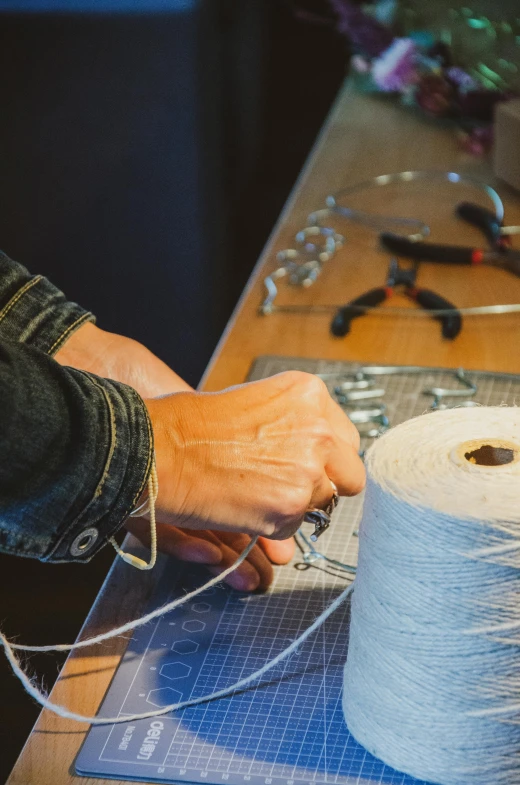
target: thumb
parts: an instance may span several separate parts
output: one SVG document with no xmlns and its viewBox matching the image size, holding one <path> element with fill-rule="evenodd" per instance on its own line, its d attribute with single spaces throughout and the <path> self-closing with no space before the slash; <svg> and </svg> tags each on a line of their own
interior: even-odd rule
<svg viewBox="0 0 520 785">
<path fill-rule="evenodd" d="M 283 540 L 273 540 L 262 537 L 260 537 L 258 543 L 270 561 L 274 564 L 286 564 L 293 558 L 295 551 L 295 542 L 293 537 Z"/>
</svg>

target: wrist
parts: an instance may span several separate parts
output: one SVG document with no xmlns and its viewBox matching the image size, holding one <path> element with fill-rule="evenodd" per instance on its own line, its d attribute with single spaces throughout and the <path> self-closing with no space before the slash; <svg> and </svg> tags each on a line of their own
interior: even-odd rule
<svg viewBox="0 0 520 785">
<path fill-rule="evenodd" d="M 164 398 L 144 399 L 149 415 L 153 433 L 155 459 L 159 490 L 156 506 L 161 515 L 161 522 L 181 525 L 187 508 L 187 500 L 191 494 L 190 487 L 190 458 L 189 454 L 190 434 L 194 420 L 200 419 L 196 400 L 197 392 L 178 392 Z M 197 438 L 199 450 L 202 445 Z"/>
<path fill-rule="evenodd" d="M 105 339 L 107 333 L 91 322 L 87 322 L 72 334 L 56 354 L 54 359 L 62 365 L 96 373 L 95 367 L 99 360 L 100 352 L 102 352 Z"/>
</svg>

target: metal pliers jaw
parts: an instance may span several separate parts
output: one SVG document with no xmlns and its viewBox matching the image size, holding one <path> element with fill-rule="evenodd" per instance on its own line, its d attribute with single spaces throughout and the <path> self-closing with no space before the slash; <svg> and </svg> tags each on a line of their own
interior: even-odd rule
<svg viewBox="0 0 520 785">
<path fill-rule="evenodd" d="M 469 202 L 463 202 L 456 206 L 456 215 L 467 223 L 479 229 L 489 244 L 489 249 L 420 241 L 416 242 L 404 236 L 386 232 L 380 234 L 381 244 L 393 254 L 410 259 L 444 264 L 473 265 L 487 264 L 504 268 L 520 277 L 520 252 L 511 249 L 511 235 L 520 233 L 520 226 L 505 226 L 495 213 L 479 205 Z"/>
</svg>

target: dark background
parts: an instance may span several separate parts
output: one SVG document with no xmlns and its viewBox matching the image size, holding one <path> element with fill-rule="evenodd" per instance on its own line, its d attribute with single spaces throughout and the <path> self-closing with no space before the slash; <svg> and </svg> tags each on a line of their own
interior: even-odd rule
<svg viewBox="0 0 520 785">
<path fill-rule="evenodd" d="M 127 334 L 145 343 L 191 383 L 196 384 L 310 149 L 346 72 L 345 44 L 327 27 L 311 26 L 298 20 L 285 0 L 196 0 L 183 3 L 184 12 L 140 15 L 100 14 L 0 13 L 0 248 L 35 272 L 47 274 L 73 298 L 94 311 L 101 327 Z M 34 644 L 74 640 L 114 556 L 107 548 L 88 565 L 52 565 L 0 555 L 1 628 L 9 635 Z M 0 667 L 0 781 L 4 782 L 39 712 L 2 660 Z M 50 689 L 62 661 L 49 656 L 32 658 L 31 665 Z"/>
</svg>

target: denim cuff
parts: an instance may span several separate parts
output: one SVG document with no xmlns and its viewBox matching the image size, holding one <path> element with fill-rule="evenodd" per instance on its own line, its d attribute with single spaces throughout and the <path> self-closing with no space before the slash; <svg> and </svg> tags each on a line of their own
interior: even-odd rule
<svg viewBox="0 0 520 785">
<path fill-rule="evenodd" d="M 145 488 L 151 471 L 153 456 L 153 433 L 147 409 L 142 399 L 134 389 L 124 384 L 100 378 L 82 371 L 74 371 L 83 375 L 91 387 L 92 403 L 97 399 L 97 411 L 104 410 L 104 426 L 110 435 L 105 446 L 105 454 L 98 468 L 100 473 L 91 499 L 75 519 L 67 522 L 65 530 L 54 538 L 41 560 L 51 562 L 89 561 L 119 529 L 137 504 Z"/>
<path fill-rule="evenodd" d="M 64 294 L 43 276 L 32 276 L 25 267 L 12 260 L 0 251 L 0 339 L 25 343 L 53 356 L 73 333 L 86 322 L 95 321 L 95 316 L 80 306 L 67 300 Z"/>
</svg>

